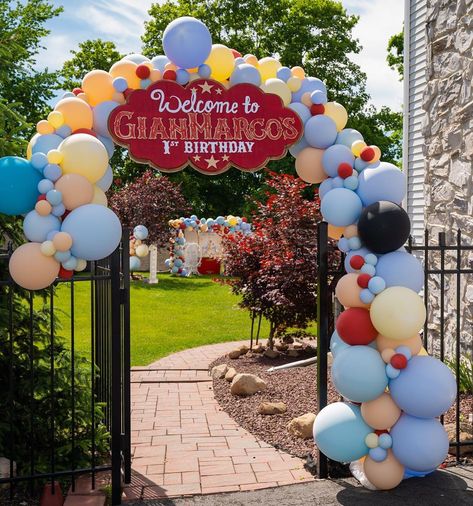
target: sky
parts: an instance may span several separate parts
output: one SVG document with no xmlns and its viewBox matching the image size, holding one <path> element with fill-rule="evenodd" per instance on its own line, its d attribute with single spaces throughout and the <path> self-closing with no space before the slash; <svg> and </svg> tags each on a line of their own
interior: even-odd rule
<svg viewBox="0 0 473 506">
<path fill-rule="evenodd" d="M 47 49 L 41 52 L 37 59 L 39 68 L 48 67 L 51 71 L 61 67 L 62 63 L 70 57 L 69 50 L 77 48 L 78 43 L 88 39 L 100 38 L 114 42 L 122 53 L 139 52 L 141 45 L 140 39 L 144 29 L 143 22 L 149 18 L 147 11 L 156 0 L 52 0 L 55 5 L 64 7 L 64 12 L 57 18 L 47 23 L 52 33 L 44 39 L 43 44 Z M 341 0 L 349 13 L 359 15 L 360 19 L 354 30 L 354 37 L 359 40 L 363 48 L 360 54 L 350 56 L 367 75 L 367 89 L 371 97 L 371 102 L 378 108 L 385 105 L 395 110 L 401 110 L 403 88 L 396 72 L 390 69 L 386 62 L 386 48 L 390 36 L 402 30 L 404 0 Z"/>
</svg>

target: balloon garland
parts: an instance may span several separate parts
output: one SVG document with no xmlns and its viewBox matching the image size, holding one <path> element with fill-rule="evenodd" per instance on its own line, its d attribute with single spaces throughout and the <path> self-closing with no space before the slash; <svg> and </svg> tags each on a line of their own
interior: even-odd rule
<svg viewBox="0 0 473 506">
<path fill-rule="evenodd" d="M 141 267 L 141 258 L 146 257 L 149 253 L 149 247 L 144 242 L 148 237 L 149 233 L 147 228 L 143 225 L 138 225 L 133 229 L 133 233 L 130 239 L 129 244 L 130 255 L 129 264 L 129 268 L 131 272 L 139 270 Z"/>
</svg>

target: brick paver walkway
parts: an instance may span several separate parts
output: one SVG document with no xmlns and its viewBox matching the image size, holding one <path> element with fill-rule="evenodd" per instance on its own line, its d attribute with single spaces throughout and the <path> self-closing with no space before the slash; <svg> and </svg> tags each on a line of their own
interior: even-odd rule
<svg viewBox="0 0 473 506">
<path fill-rule="evenodd" d="M 222 492 L 252 490 L 313 480 L 313 476 L 303 469 L 303 461 L 278 450 L 258 439 L 242 428 L 221 409 L 213 396 L 212 381 L 207 372 L 209 363 L 233 349 L 240 343 L 224 343 L 187 350 L 162 359 L 146 367 L 135 367 L 132 372 L 132 429 L 133 479 L 131 484 L 125 488 L 125 497 L 129 499 L 153 499 L 165 497 Z"/>
</svg>

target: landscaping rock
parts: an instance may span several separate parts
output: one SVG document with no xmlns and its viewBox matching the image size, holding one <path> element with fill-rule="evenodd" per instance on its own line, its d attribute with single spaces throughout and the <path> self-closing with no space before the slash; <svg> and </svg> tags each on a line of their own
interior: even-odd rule
<svg viewBox="0 0 473 506">
<path fill-rule="evenodd" d="M 278 351 L 283 352 L 287 351 L 289 347 L 288 344 L 283 343 L 279 342 L 276 342 L 275 347 Z"/>
<path fill-rule="evenodd" d="M 293 436 L 304 439 L 308 439 L 313 437 L 313 425 L 315 420 L 316 414 L 309 412 L 299 417 L 292 419 L 289 423 L 287 427 L 288 430 Z"/>
<path fill-rule="evenodd" d="M 293 345 L 293 347 L 295 350 L 299 350 L 303 348 L 303 344 L 299 342 L 295 342 Z"/>
<path fill-rule="evenodd" d="M 473 441 L 473 428 L 471 424 L 464 423 L 460 423 L 460 442 Z M 456 423 L 449 423 L 444 425 L 447 432 L 450 442 L 454 442 L 456 439 Z M 473 453 L 473 445 L 469 445 L 465 446 L 460 446 L 460 456 L 462 456 Z M 449 453 L 456 456 L 456 447 L 452 445 L 449 448 Z"/>
<path fill-rule="evenodd" d="M 265 381 L 253 374 L 240 373 L 233 378 L 230 391 L 232 395 L 251 395 L 255 393 L 266 389 L 267 385 Z"/>
<path fill-rule="evenodd" d="M 212 368 L 211 373 L 212 378 L 215 379 L 220 379 L 224 378 L 227 372 L 228 368 L 227 364 L 222 364 Z"/>
<path fill-rule="evenodd" d="M 228 357 L 231 359 L 238 359 L 240 357 L 241 353 L 239 349 L 235 349 L 237 350 L 233 350 L 228 353 Z"/>
<path fill-rule="evenodd" d="M 259 414 L 268 415 L 281 414 L 286 412 L 287 408 L 286 404 L 282 402 L 271 402 L 263 401 L 259 406 L 258 410 Z"/>
<path fill-rule="evenodd" d="M 299 357 L 300 354 L 298 350 L 294 349 L 287 351 L 287 355 L 294 358 Z"/>
<path fill-rule="evenodd" d="M 252 348 L 253 353 L 263 353 L 265 350 L 265 346 L 260 343 L 257 343 L 259 344 Z"/>
<path fill-rule="evenodd" d="M 243 345 L 238 348 L 240 352 L 240 356 L 243 355 L 244 355 L 249 351 L 249 347 L 247 345 Z"/>
<path fill-rule="evenodd" d="M 278 351 L 274 350 L 272 350 L 268 348 L 264 353 L 264 357 L 265 356 L 268 358 L 274 359 L 279 357 L 280 355 L 280 353 Z"/>
<path fill-rule="evenodd" d="M 229 382 L 231 382 L 235 376 L 236 376 L 237 372 L 233 367 L 229 367 L 225 375 L 225 379 Z"/>
</svg>

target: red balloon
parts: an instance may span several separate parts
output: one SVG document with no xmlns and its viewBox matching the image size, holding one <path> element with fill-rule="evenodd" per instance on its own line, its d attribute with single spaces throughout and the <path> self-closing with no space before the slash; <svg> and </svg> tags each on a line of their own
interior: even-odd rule
<svg viewBox="0 0 473 506">
<path fill-rule="evenodd" d="M 396 369 L 403 369 L 407 367 L 407 363 L 408 363 L 406 356 L 400 353 L 396 353 L 398 354 L 393 355 L 390 361 L 390 364 Z"/>
<path fill-rule="evenodd" d="M 46 198 L 46 194 L 42 194 L 38 196 L 37 201 L 37 202 L 48 199 Z"/>
<path fill-rule="evenodd" d="M 362 160 L 368 162 L 372 160 L 375 156 L 375 152 L 373 148 L 369 147 L 366 147 L 361 151 L 360 156 Z"/>
<path fill-rule="evenodd" d="M 360 255 L 355 255 L 351 257 L 350 261 L 350 265 L 353 269 L 357 270 L 361 269 L 365 262 L 363 257 Z"/>
<path fill-rule="evenodd" d="M 325 110 L 325 108 L 323 104 L 312 104 L 310 108 L 310 111 L 313 116 L 316 115 L 324 114 Z"/>
<path fill-rule="evenodd" d="M 68 270 L 61 266 L 59 272 L 58 277 L 60 277 L 62 279 L 71 279 L 74 273 L 72 270 Z"/>
<path fill-rule="evenodd" d="M 242 57 L 242 54 L 238 51 L 234 49 L 231 49 L 231 50 L 233 54 L 234 58 Z"/>
<path fill-rule="evenodd" d="M 186 229 L 186 225 L 183 221 L 181 224 L 180 222 L 179 228 L 182 230 Z"/>
<path fill-rule="evenodd" d="M 81 129 L 74 130 L 72 133 L 72 135 L 77 134 L 81 134 L 79 133 L 91 135 L 95 137 L 97 137 L 97 135 L 93 130 L 85 128 L 79 128 Z"/>
<path fill-rule="evenodd" d="M 371 277 L 369 274 L 363 273 L 364 274 L 360 274 L 357 279 L 357 283 L 360 288 L 368 288 L 369 280 L 370 282 Z"/>
<path fill-rule="evenodd" d="M 147 79 L 150 75 L 151 71 L 149 67 L 145 65 L 139 65 L 136 69 L 136 75 L 141 79 Z"/>
<path fill-rule="evenodd" d="M 369 311 L 363 308 L 349 308 L 341 313 L 336 322 L 336 329 L 340 337 L 349 345 L 367 345 L 370 343 L 377 337 L 378 333 L 371 321 Z"/>
<path fill-rule="evenodd" d="M 83 93 L 83 90 L 80 88 L 74 88 L 72 91 L 73 94 L 77 96 L 78 95 L 81 93 Z"/>
<path fill-rule="evenodd" d="M 177 77 L 177 75 L 175 71 L 171 69 L 167 69 L 169 70 L 165 70 L 163 74 L 163 79 L 165 79 L 175 81 Z"/>
<path fill-rule="evenodd" d="M 352 175 L 353 171 L 353 170 L 352 166 L 348 163 L 344 162 L 339 165 L 338 170 L 338 175 L 343 179 L 345 179 Z"/>
</svg>

